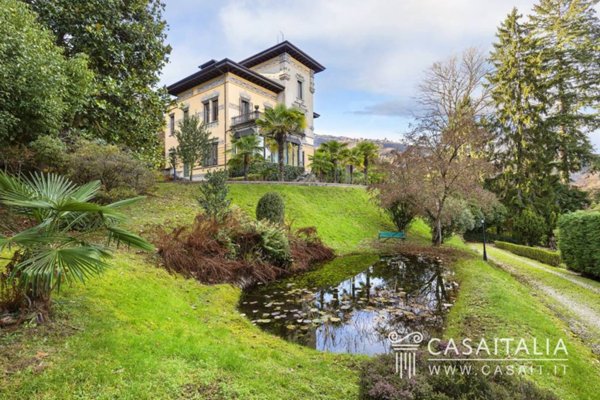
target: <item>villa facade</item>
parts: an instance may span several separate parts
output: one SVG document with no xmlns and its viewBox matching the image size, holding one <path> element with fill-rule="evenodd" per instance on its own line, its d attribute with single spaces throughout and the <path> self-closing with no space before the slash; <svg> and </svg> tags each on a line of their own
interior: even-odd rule
<svg viewBox="0 0 600 400">
<path fill-rule="evenodd" d="M 272 144 L 265 141 L 256 125 L 256 121 L 265 110 L 279 103 L 302 110 L 306 117 L 306 129 L 302 138 L 292 137 L 286 147 L 285 160 L 287 165 L 310 167 L 308 157 L 314 153 L 314 121 L 318 116 L 313 109 L 313 101 L 315 90 L 315 74 L 325 70 L 323 66 L 287 40 L 239 62 L 226 59 L 219 61 L 211 60 L 201 65 L 199 71 L 169 86 L 168 90 L 171 95 L 176 97 L 175 105 L 165 114 L 166 128 L 164 134 L 165 156 L 168 160 L 169 149 L 177 147 L 177 141 L 174 134 L 179 122 L 188 115 L 197 115 L 207 126 L 213 139 L 212 151 L 201 167 L 194 167 L 194 174 L 224 168 L 231 157 L 232 150 L 232 138 L 258 134 L 264 147 L 263 155 L 267 161 L 277 162 L 277 150 Z M 180 165 L 177 170 L 178 176 L 189 176 L 189 166 Z"/>
</svg>

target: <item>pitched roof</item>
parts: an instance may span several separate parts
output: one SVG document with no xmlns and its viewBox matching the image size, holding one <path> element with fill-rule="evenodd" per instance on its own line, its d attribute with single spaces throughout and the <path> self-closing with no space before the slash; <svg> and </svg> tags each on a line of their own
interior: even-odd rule
<svg viewBox="0 0 600 400">
<path fill-rule="evenodd" d="M 231 72 L 247 80 L 274 92 L 279 93 L 284 90 L 284 86 L 255 72 L 244 66 L 226 58 L 217 62 L 210 61 L 202 65 L 201 70 L 167 87 L 169 94 L 176 95 L 202 83 L 206 82 L 219 76 L 227 72 Z"/>
<path fill-rule="evenodd" d="M 311 69 L 316 73 L 323 71 L 325 67 L 287 40 L 239 62 L 239 64 L 249 68 L 259 64 L 283 53 L 287 53 Z"/>
</svg>

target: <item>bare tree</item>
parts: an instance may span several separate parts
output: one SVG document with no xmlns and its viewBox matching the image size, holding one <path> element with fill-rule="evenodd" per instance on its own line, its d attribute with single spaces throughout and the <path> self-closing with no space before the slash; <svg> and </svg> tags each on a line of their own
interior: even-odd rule
<svg viewBox="0 0 600 400">
<path fill-rule="evenodd" d="M 491 165 L 485 157 L 485 150 L 491 138 L 480 122 L 487 112 L 488 95 L 483 83 L 487 68 L 484 55 L 470 48 L 459 57 L 454 57 L 444 62 L 436 62 L 427 72 L 425 78 L 419 87 L 418 101 L 421 111 L 417 117 L 414 129 L 406 135 L 406 151 L 397 154 L 387 167 L 388 177 L 383 184 L 375 185 L 379 191 L 381 201 L 384 206 L 400 201 L 413 205 L 417 213 L 429 221 L 433 230 L 432 240 L 435 245 L 442 245 L 445 234 L 444 227 L 449 227 L 456 212 L 456 207 L 448 207 L 449 199 L 460 199 L 484 204 L 493 200 L 493 195 L 482 188 L 483 178 L 491 172 Z"/>
</svg>

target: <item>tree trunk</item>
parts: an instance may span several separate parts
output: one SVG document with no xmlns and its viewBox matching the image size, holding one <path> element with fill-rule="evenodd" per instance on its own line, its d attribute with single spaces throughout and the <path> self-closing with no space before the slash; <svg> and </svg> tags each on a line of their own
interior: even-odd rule
<svg viewBox="0 0 600 400">
<path fill-rule="evenodd" d="M 352 165 L 350 165 L 350 184 L 353 184 L 353 174 L 354 166 Z"/>
<path fill-rule="evenodd" d="M 192 182 L 193 180 L 193 164 L 190 164 L 189 167 L 189 181 Z"/>
<path fill-rule="evenodd" d="M 248 166 L 249 164 L 248 155 L 244 155 L 244 163 L 243 168 L 244 180 L 247 181 L 248 181 Z"/>
<path fill-rule="evenodd" d="M 279 182 L 283 182 L 285 177 L 284 174 L 284 151 L 285 141 L 286 140 L 282 139 L 278 141 L 278 155 L 279 175 Z"/>
<path fill-rule="evenodd" d="M 433 245 L 435 246 L 439 246 L 443 243 L 443 239 L 441 221 L 441 219 L 438 215 L 436 218 L 435 225 L 434 234 L 432 238 Z"/>
<path fill-rule="evenodd" d="M 365 158 L 364 161 L 364 176 L 365 184 L 368 185 L 368 171 L 369 163 L 368 158 Z"/>
<path fill-rule="evenodd" d="M 338 168 L 337 161 L 334 161 L 334 183 L 338 183 Z"/>
</svg>

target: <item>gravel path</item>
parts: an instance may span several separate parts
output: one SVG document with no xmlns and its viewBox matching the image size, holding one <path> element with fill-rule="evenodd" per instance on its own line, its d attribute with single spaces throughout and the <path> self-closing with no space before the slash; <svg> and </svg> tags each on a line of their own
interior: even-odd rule
<svg viewBox="0 0 600 400">
<path fill-rule="evenodd" d="M 568 310 L 573 313 L 578 320 L 588 326 L 600 331 L 600 311 L 579 302 L 549 286 L 533 278 L 517 268 L 513 266 L 494 258 L 493 256 L 488 253 L 488 258 L 513 275 L 518 277 L 533 287 L 551 297 Z M 497 249 L 507 255 L 526 264 L 553 274 L 591 291 L 595 293 L 599 293 L 598 288 L 580 281 L 565 273 L 558 272 L 529 261 L 522 257 Z M 474 245 L 470 245 L 471 248 L 481 253 L 480 246 Z"/>
</svg>

